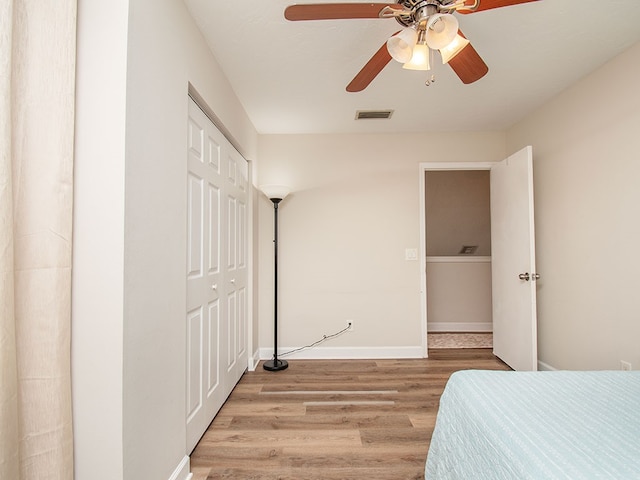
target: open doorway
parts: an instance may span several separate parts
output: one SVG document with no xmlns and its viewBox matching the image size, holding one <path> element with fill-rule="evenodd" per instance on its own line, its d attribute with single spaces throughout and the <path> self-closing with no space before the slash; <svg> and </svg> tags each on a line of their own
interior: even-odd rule
<svg viewBox="0 0 640 480">
<path fill-rule="evenodd" d="M 431 335 L 431 341 L 444 342 L 458 341 L 461 333 L 468 334 L 461 338 L 470 346 L 491 347 L 492 313 L 490 182 L 490 169 L 493 164 L 467 163 L 446 164 L 438 163 L 423 163 L 421 167 L 421 225 L 423 328 L 424 353 L 427 357 L 427 336 Z M 454 331 L 455 335 L 442 335 Z"/>
<path fill-rule="evenodd" d="M 531 146 L 527 146 L 499 162 L 435 163 L 421 163 L 419 173 L 421 199 L 420 204 L 420 242 L 422 314 L 422 334 L 423 356 L 428 356 L 427 341 L 427 306 L 428 298 L 427 283 L 425 171 L 490 170 L 491 264 L 491 281 L 493 344 L 493 353 L 515 370 L 537 370 L 537 327 L 536 282 L 540 277 L 535 265 L 535 240 L 533 180 L 533 151 Z"/>
</svg>

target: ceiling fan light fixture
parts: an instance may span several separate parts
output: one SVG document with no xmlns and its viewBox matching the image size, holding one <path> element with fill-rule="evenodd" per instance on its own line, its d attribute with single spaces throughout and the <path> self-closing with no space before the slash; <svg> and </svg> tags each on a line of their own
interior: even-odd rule
<svg viewBox="0 0 640 480">
<path fill-rule="evenodd" d="M 430 70 L 430 50 L 427 44 L 417 44 L 413 49 L 413 53 L 410 61 L 403 64 L 403 68 L 411 70 L 424 70 L 422 71 Z"/>
<path fill-rule="evenodd" d="M 457 34 L 453 41 L 446 46 L 440 49 L 443 64 L 446 64 L 453 58 L 457 55 L 470 43 L 469 40 L 459 34 Z"/>
<path fill-rule="evenodd" d="M 413 49 L 418 39 L 418 34 L 415 28 L 407 27 L 387 40 L 387 50 L 393 59 L 401 63 L 405 63 L 411 60 Z"/>
<path fill-rule="evenodd" d="M 427 21 L 426 36 L 426 41 L 429 47 L 436 50 L 439 50 L 445 47 L 453 41 L 457 34 L 459 25 L 458 20 L 451 14 L 432 14 Z"/>
</svg>

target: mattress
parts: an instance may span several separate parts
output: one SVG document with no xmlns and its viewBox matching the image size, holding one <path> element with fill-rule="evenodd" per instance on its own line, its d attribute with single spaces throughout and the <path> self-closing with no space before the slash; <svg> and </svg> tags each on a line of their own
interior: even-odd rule
<svg viewBox="0 0 640 480">
<path fill-rule="evenodd" d="M 454 373 L 450 378 L 443 393 L 425 468 L 425 480 L 466 480 L 499 479 L 520 480 L 640 479 L 640 372 L 607 371 L 587 372 L 562 371 L 542 372 L 517 372 L 468 370 Z"/>
</svg>

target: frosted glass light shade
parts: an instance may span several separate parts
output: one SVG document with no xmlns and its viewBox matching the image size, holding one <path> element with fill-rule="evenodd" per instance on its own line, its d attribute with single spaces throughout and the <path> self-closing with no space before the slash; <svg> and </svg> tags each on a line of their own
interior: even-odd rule
<svg viewBox="0 0 640 480">
<path fill-rule="evenodd" d="M 387 40 L 387 50 L 393 59 L 401 63 L 405 63 L 410 61 L 412 54 L 412 50 L 418 39 L 418 32 L 413 28 L 407 27 Z"/>
<path fill-rule="evenodd" d="M 453 41 L 457 34 L 459 25 L 458 20 L 451 14 L 435 14 L 430 16 L 427 22 L 426 37 L 426 42 L 430 48 L 438 50 L 446 46 Z"/>
<path fill-rule="evenodd" d="M 447 63 L 453 58 L 461 52 L 470 42 L 465 38 L 458 33 L 452 42 L 446 46 L 440 49 L 443 64 Z"/>
<path fill-rule="evenodd" d="M 288 196 L 291 191 L 290 187 L 282 185 L 272 184 L 268 184 L 266 185 L 262 185 L 258 188 L 270 199 L 276 199 L 283 200 L 287 196 Z"/>
<path fill-rule="evenodd" d="M 426 45 L 419 44 L 414 47 L 412 56 L 411 60 L 403 65 L 403 69 L 416 70 L 429 70 L 430 68 L 429 58 L 430 54 L 429 47 Z"/>
</svg>

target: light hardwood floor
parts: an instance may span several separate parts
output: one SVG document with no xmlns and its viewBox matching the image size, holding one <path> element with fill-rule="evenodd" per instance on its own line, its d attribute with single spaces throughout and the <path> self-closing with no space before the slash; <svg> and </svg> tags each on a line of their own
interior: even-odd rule
<svg viewBox="0 0 640 480">
<path fill-rule="evenodd" d="M 392 360 L 290 360 L 288 369 L 280 372 L 266 372 L 260 364 L 255 372 L 246 372 L 192 454 L 191 461 L 193 480 L 243 479 L 248 480 L 357 480 L 396 480 L 423 479 L 425 461 L 441 394 L 448 378 L 454 371 L 471 368 L 478 369 L 509 370 L 508 366 L 492 355 L 490 349 L 430 350 L 428 359 Z"/>
</svg>

